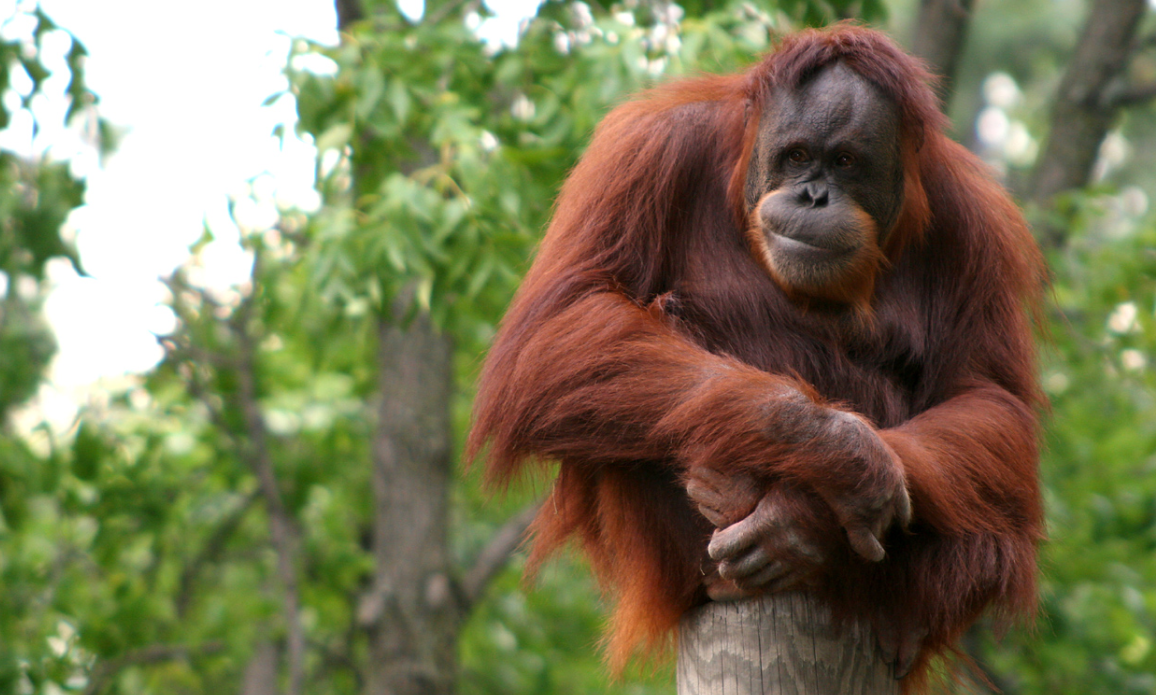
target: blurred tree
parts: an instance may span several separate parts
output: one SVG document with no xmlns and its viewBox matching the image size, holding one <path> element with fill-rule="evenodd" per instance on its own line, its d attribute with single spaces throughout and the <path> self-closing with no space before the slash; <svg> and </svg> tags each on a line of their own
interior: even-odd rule
<svg viewBox="0 0 1156 695">
<path fill-rule="evenodd" d="M 68 163 L 49 158 L 35 138 L 38 133 L 90 118 L 95 96 L 85 87 L 82 45 L 58 27 L 34 3 L 24 3 L 0 27 L 0 122 L 5 144 L 0 150 L 0 584 L 6 588 L 0 595 L 0 691 L 14 692 L 28 666 L 29 649 L 23 638 L 35 632 L 40 615 L 27 609 L 30 598 L 44 589 L 35 552 L 26 554 L 21 533 L 36 525 L 36 493 L 55 483 L 57 470 L 39 459 L 10 427 L 10 414 L 37 392 L 55 349 L 55 341 L 40 311 L 45 290 L 46 266 L 54 259 L 66 259 L 79 269 L 78 257 L 60 229 L 71 211 L 81 203 L 85 185 L 71 174 Z M 46 99 L 68 99 L 62 122 L 52 122 L 41 107 Z M 39 663 L 30 669 L 36 674 L 61 667 L 59 663 Z"/>
<path fill-rule="evenodd" d="M 1038 205 L 1049 206 L 1057 194 L 1088 185 L 1103 139 L 1119 118 L 1122 109 L 1156 98 L 1156 83 L 1129 84 L 1127 77 L 1130 65 L 1141 46 L 1137 37 L 1149 3 L 1145 0 L 1094 0 L 1089 8 L 1086 22 L 1054 101 L 1046 145 L 1034 172 L 1028 200 Z M 1045 218 L 1040 233 L 1047 244 L 1061 245 L 1066 237 L 1060 224 Z"/>
<path fill-rule="evenodd" d="M 1036 631 L 1014 633 L 998 642 L 978 634 L 970 648 L 988 666 L 1002 692 L 1068 695 L 1153 693 L 1156 689 L 1156 478 L 1156 380 L 1151 366 L 1156 350 L 1156 230 L 1151 217 L 1118 216 L 1105 208 L 1117 195 L 1099 192 L 1072 196 L 1064 251 L 1053 254 L 1055 317 L 1044 362 L 1043 383 L 1053 404 L 1042 469 L 1046 487 L 1051 537 L 1042 554 L 1041 615 Z"/>
<path fill-rule="evenodd" d="M 61 227 L 70 211 L 80 204 L 85 186 L 70 174 L 68 164 L 35 153 L 33 138 L 42 127 L 58 127 L 62 124 L 39 122 L 41 111 L 34 106 L 51 92 L 64 91 L 69 102 L 65 122 L 85 113 L 95 100 L 84 84 L 81 60 L 86 53 L 80 43 L 72 40 L 64 56 L 66 74 L 53 75 L 41 58 L 47 37 L 66 36 L 35 4 L 19 11 L 7 20 L 6 27 L 23 26 L 29 30 L 25 36 L 0 42 L 0 93 L 6 97 L 0 105 L 0 129 L 8 128 L 8 147 L 0 150 L 0 422 L 11 409 L 31 396 L 36 390 L 56 346 L 39 312 L 46 264 L 53 258 L 66 258 L 79 268 L 79 261 L 72 247 L 61 237 Z M 18 152 L 11 149 L 21 138 L 27 140 Z"/>
<path fill-rule="evenodd" d="M 945 103 L 949 103 L 970 21 L 974 0 L 921 0 L 911 35 L 911 51 L 924 59 L 934 74 L 941 76 L 942 80 L 938 92 Z"/>
</svg>

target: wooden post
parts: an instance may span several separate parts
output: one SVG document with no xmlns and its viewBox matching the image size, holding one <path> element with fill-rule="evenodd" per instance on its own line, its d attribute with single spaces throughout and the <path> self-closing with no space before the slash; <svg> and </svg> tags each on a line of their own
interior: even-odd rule
<svg viewBox="0 0 1156 695">
<path fill-rule="evenodd" d="M 832 627 L 829 611 L 808 594 L 788 591 L 748 601 L 708 603 L 687 613 L 680 623 L 677 671 L 677 695 L 898 695 L 900 683 L 894 679 L 892 666 L 882 661 L 869 625 L 854 624 L 840 631 Z"/>
</svg>

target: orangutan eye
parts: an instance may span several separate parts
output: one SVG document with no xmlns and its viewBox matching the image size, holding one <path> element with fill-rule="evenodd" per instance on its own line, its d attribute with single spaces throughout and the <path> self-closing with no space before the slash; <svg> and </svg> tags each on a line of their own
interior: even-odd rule
<svg viewBox="0 0 1156 695">
<path fill-rule="evenodd" d="M 857 161 L 853 155 L 844 152 L 837 155 L 835 159 L 835 165 L 840 168 L 847 169 L 853 167 Z"/>
<path fill-rule="evenodd" d="M 790 163 L 797 165 L 807 164 L 811 159 L 809 155 L 805 150 L 798 148 L 793 148 L 787 152 L 787 158 Z"/>
</svg>

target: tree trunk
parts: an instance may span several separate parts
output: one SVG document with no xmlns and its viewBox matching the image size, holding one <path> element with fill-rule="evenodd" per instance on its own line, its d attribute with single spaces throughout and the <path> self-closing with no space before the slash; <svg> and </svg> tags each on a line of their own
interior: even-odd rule
<svg viewBox="0 0 1156 695">
<path fill-rule="evenodd" d="M 828 610 L 806 593 L 790 592 L 767 595 L 750 601 L 709 603 L 686 614 L 680 624 L 676 695 L 897 695 L 900 687 L 891 667 L 879 657 L 870 627 L 856 623 L 843 630 L 834 628 Z"/>
<path fill-rule="evenodd" d="M 921 0 L 912 38 L 913 52 L 925 60 L 931 70 L 942 78 L 938 92 L 945 105 L 950 103 L 959 61 L 970 22 L 974 0 Z"/>
<path fill-rule="evenodd" d="M 337 22 L 339 31 L 345 31 L 351 24 L 364 18 L 364 10 L 359 0 L 335 0 L 335 6 L 338 22 Z"/>
<path fill-rule="evenodd" d="M 451 440 L 452 348 L 450 340 L 436 331 L 426 315 L 420 315 L 404 326 L 382 319 L 379 328 L 379 413 L 373 445 L 372 487 L 374 502 L 373 548 L 375 563 L 374 588 L 359 608 L 359 618 L 369 631 L 370 659 L 365 695 L 438 695 L 452 693 L 456 671 L 456 645 L 460 616 L 447 545 L 448 494 L 451 472 Z"/>
<path fill-rule="evenodd" d="M 1056 194 L 1085 186 L 1089 182 L 1101 143 L 1118 116 L 1121 104 L 1111 98 L 1112 89 L 1119 87 L 1135 48 L 1136 35 L 1147 8 L 1147 0 L 1097 0 L 1092 5 L 1082 33 L 1058 91 L 1051 118 L 1049 136 L 1035 171 L 1029 198 L 1036 204 L 1047 208 Z M 1044 229 L 1044 240 L 1053 246 L 1063 242 L 1063 231 L 1055 228 Z"/>
<path fill-rule="evenodd" d="M 276 644 L 272 642 L 261 642 L 245 668 L 242 682 L 241 695 L 278 695 L 278 665 L 280 658 Z"/>
</svg>

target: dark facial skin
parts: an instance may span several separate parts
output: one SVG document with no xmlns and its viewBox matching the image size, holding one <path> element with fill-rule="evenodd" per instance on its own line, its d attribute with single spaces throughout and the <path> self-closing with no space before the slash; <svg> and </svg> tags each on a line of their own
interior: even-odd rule
<svg viewBox="0 0 1156 695">
<path fill-rule="evenodd" d="M 899 117 L 896 107 L 879 90 L 840 62 L 821 71 L 796 91 L 774 95 L 773 106 L 762 117 L 747 176 L 746 201 L 757 227 L 754 240 L 774 276 L 796 293 L 821 299 L 839 300 L 850 277 L 865 272 L 864 264 L 879 256 L 879 248 L 898 218 L 903 202 L 904 177 L 899 142 Z"/>
</svg>

